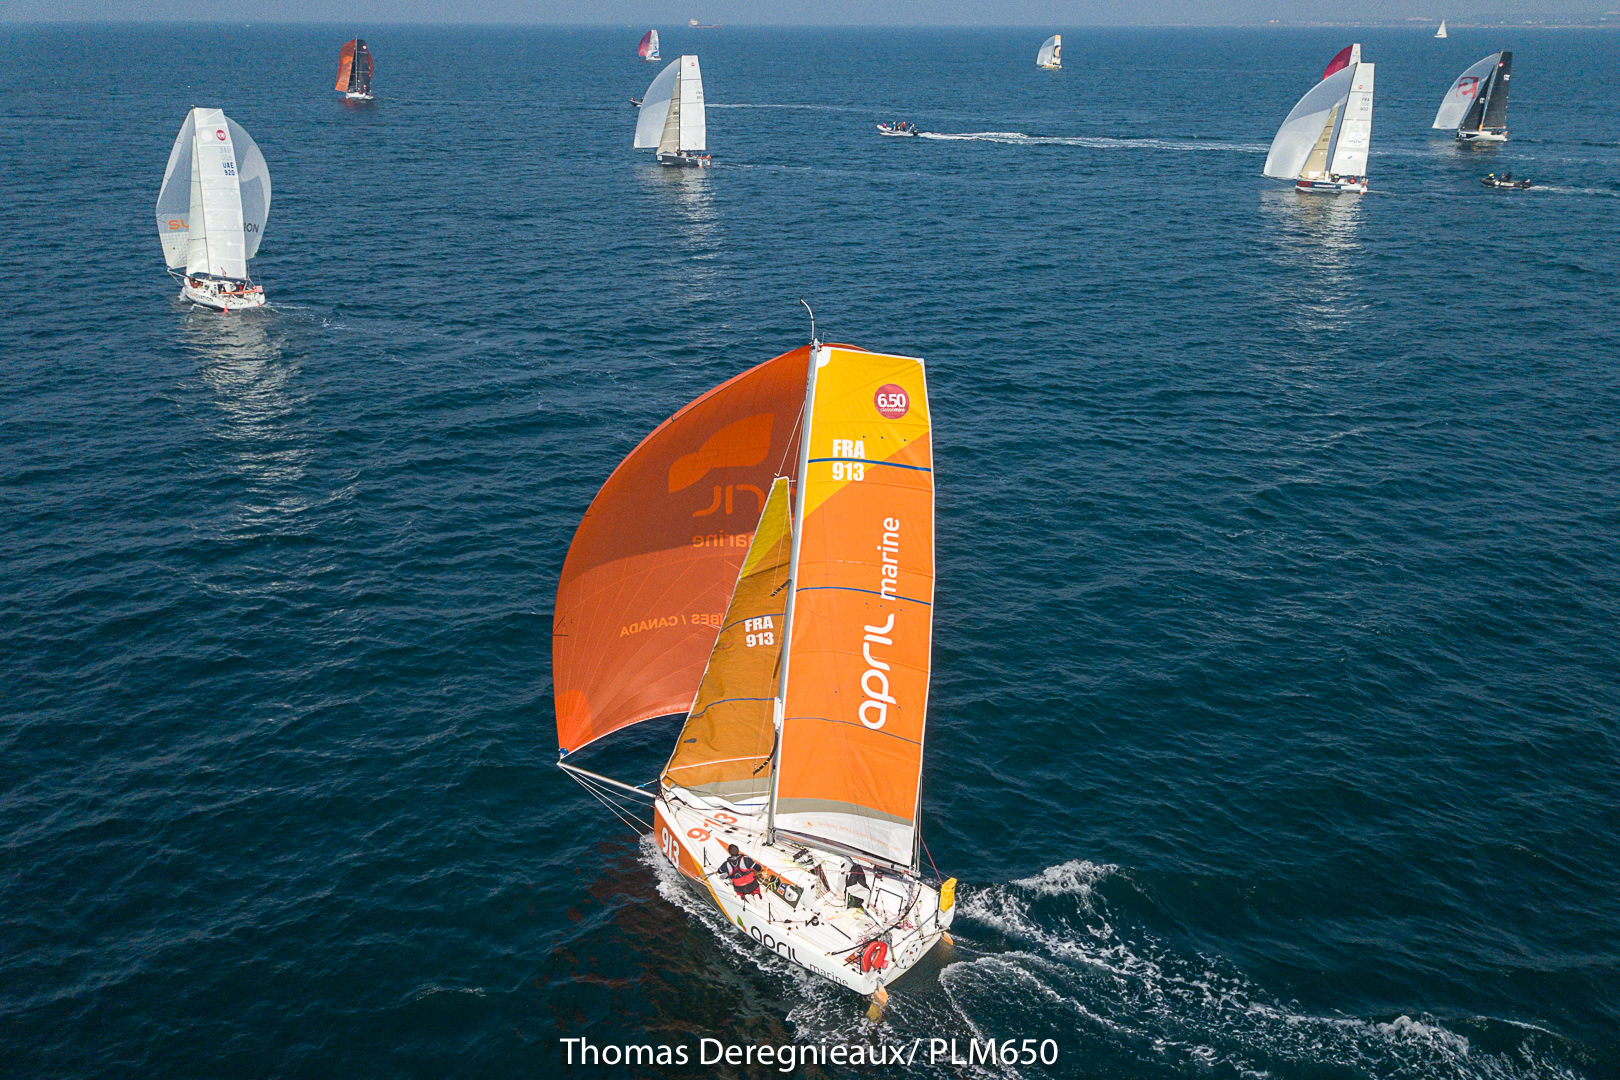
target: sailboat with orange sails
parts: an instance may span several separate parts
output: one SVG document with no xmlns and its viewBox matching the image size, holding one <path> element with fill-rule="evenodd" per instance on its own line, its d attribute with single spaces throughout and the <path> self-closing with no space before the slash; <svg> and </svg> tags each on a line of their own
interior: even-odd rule
<svg viewBox="0 0 1620 1080">
<path fill-rule="evenodd" d="M 367 102 L 374 100 L 370 85 L 374 74 L 374 61 L 365 41 L 361 39 L 354 39 L 341 46 L 335 89 L 345 93 L 345 100 Z"/>
<path fill-rule="evenodd" d="M 930 663 L 934 568 L 934 493 L 930 419 L 923 360 L 811 342 L 713 388 L 669 418 L 623 460 L 596 496 L 574 536 L 560 579 L 554 623 L 554 684 L 561 767 L 596 795 L 649 800 L 657 849 L 738 931 L 779 956 L 871 998 L 874 1016 L 888 999 L 885 988 L 944 939 L 955 912 L 955 880 L 923 875 L 918 810 Z M 661 775 L 638 786 L 582 768 L 570 758 L 598 739 L 648 719 L 681 714 L 685 721 Z"/>
</svg>

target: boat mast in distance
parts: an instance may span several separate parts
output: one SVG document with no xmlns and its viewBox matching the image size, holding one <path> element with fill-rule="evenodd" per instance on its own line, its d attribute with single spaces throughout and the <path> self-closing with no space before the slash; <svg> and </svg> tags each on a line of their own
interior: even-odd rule
<svg viewBox="0 0 1620 1080">
<path fill-rule="evenodd" d="M 1037 66 L 1043 69 L 1060 69 L 1062 65 L 1061 60 L 1061 34 L 1054 34 L 1043 43 L 1038 52 L 1037 59 Z"/>
<path fill-rule="evenodd" d="M 1367 186 L 1365 170 L 1370 140 L 1375 65 L 1361 61 L 1359 43 L 1338 52 L 1326 68 L 1323 79 L 1295 104 L 1274 138 L 1263 171 L 1265 176 L 1293 181 L 1298 191 L 1364 193 Z"/>
<path fill-rule="evenodd" d="M 1432 125 L 1437 130 L 1455 128 L 1456 139 L 1463 142 L 1501 142 L 1506 140 L 1507 130 L 1505 117 L 1511 73 L 1512 52 L 1504 51 L 1482 58 L 1463 72 L 1443 97 Z"/>
<path fill-rule="evenodd" d="M 638 45 L 637 54 L 640 59 L 650 62 L 660 61 L 659 46 L 659 36 L 656 29 L 649 29 L 643 36 Z"/>
<path fill-rule="evenodd" d="M 710 165 L 706 142 L 706 113 L 700 67 L 696 55 L 683 55 L 668 65 L 650 84 L 641 102 L 634 143 L 636 149 L 655 149 L 658 163 L 665 166 L 700 168 Z"/>
<path fill-rule="evenodd" d="M 374 70 L 373 58 L 363 39 L 353 39 L 341 47 L 335 90 L 345 93 L 345 99 L 352 101 L 373 101 L 371 86 Z"/>
</svg>

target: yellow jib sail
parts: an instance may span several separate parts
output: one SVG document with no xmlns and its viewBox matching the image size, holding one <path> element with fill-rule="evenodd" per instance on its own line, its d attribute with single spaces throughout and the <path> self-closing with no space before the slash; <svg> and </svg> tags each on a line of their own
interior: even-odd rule
<svg viewBox="0 0 1620 1080">
<path fill-rule="evenodd" d="M 770 759 L 776 742 L 773 715 L 784 638 L 782 634 L 791 546 L 789 480 L 777 477 L 769 493 L 694 702 L 663 777 L 663 783 L 741 804 L 758 802 L 762 810 L 771 786 Z"/>
<path fill-rule="evenodd" d="M 824 841 L 903 868 L 913 865 L 929 671 L 934 570 L 934 500 L 929 413 L 922 361 L 830 346 L 819 349 L 807 426 L 799 541 L 774 808 L 774 827 L 813 841 Z"/>
</svg>

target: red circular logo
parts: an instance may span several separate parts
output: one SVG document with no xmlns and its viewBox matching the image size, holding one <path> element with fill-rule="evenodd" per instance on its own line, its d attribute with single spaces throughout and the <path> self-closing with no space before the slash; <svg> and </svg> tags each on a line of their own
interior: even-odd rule
<svg viewBox="0 0 1620 1080">
<path fill-rule="evenodd" d="M 899 419 L 909 411 L 909 397 L 906 391 L 898 385 L 890 383 L 879 388 L 875 395 L 874 402 L 877 411 L 887 419 Z"/>
<path fill-rule="evenodd" d="M 227 137 L 226 131 L 223 129 L 218 129 L 216 132 L 216 136 L 219 141 L 225 141 Z"/>
</svg>

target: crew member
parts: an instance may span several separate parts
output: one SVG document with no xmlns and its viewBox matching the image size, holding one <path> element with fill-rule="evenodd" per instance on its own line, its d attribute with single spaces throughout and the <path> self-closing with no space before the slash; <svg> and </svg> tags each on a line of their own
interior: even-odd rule
<svg viewBox="0 0 1620 1080">
<path fill-rule="evenodd" d="M 757 896 L 761 893 L 759 883 L 760 869 L 757 863 L 750 857 L 742 853 L 734 842 L 728 846 L 728 857 L 722 864 L 720 872 L 730 881 L 739 897 Z"/>
</svg>

